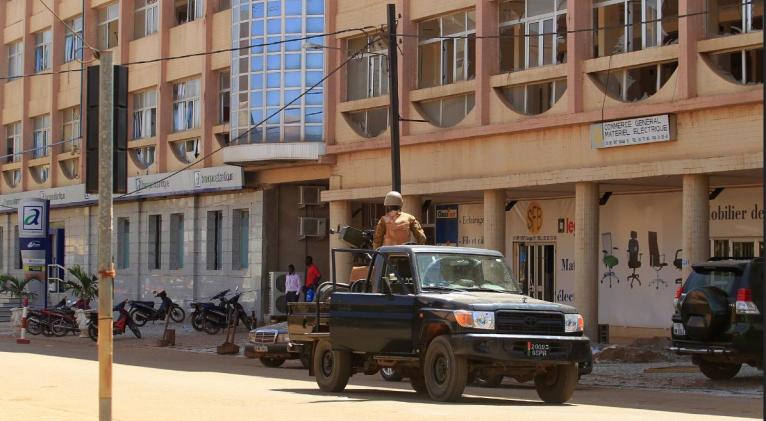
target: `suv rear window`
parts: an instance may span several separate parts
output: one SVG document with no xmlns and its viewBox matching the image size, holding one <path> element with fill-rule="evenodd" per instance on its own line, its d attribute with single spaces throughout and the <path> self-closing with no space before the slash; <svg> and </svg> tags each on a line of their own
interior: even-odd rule
<svg viewBox="0 0 766 421">
<path fill-rule="evenodd" d="M 742 274 L 737 272 L 726 270 L 714 270 L 710 271 L 698 272 L 695 271 L 691 273 L 684 286 L 684 293 L 700 287 L 711 286 L 716 287 L 724 291 L 731 297 L 735 297 L 741 281 Z"/>
</svg>

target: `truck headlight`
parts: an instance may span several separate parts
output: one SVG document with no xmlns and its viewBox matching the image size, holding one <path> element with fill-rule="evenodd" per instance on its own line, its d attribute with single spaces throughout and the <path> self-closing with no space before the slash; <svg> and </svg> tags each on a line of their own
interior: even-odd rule
<svg viewBox="0 0 766 421">
<path fill-rule="evenodd" d="M 565 328 L 565 332 L 568 333 L 582 332 L 584 329 L 584 321 L 583 317 L 579 314 L 564 314 Z"/>
<path fill-rule="evenodd" d="M 464 327 L 489 330 L 494 330 L 495 326 L 494 312 L 478 311 L 456 310 L 454 313 L 456 321 L 460 327 Z"/>
</svg>

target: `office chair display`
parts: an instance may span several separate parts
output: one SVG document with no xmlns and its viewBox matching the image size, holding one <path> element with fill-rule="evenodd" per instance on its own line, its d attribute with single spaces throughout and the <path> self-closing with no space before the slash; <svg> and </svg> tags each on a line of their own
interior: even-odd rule
<svg viewBox="0 0 766 421">
<path fill-rule="evenodd" d="M 650 255 L 650 266 L 656 271 L 656 278 L 649 282 L 649 286 L 655 285 L 658 290 L 661 283 L 666 288 L 668 283 L 659 277 L 659 272 L 669 264 L 665 260 L 665 254 L 660 254 L 658 242 L 657 232 L 648 231 Z"/>
<path fill-rule="evenodd" d="M 603 284 L 606 278 L 609 282 L 609 287 L 612 288 L 613 279 L 619 284 L 619 278 L 612 269 L 617 266 L 619 262 L 618 258 L 614 255 L 614 251 L 618 250 L 618 247 L 613 247 L 612 240 L 612 234 L 609 232 L 602 234 L 602 251 L 603 255 L 602 260 L 607 270 L 603 275 L 600 281 Z"/>
<path fill-rule="evenodd" d="M 682 271 L 682 256 L 679 256 L 683 249 L 680 249 L 676 250 L 675 255 L 673 262 L 673 266 L 680 271 L 681 269 Z M 682 277 L 679 277 L 675 279 L 675 284 L 680 285 L 684 282 L 683 281 Z"/>
<path fill-rule="evenodd" d="M 641 259 L 642 255 L 639 251 L 639 243 L 637 239 L 637 231 L 631 231 L 627 249 L 628 259 L 628 267 L 633 271 L 627 278 L 630 283 L 630 288 L 633 288 L 634 282 L 638 282 L 641 286 L 640 276 L 635 270 L 641 267 Z"/>
</svg>

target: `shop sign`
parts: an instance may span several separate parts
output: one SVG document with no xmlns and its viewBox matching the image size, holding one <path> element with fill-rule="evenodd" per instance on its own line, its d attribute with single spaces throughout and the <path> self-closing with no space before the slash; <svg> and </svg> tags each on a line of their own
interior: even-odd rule
<svg viewBox="0 0 766 421">
<path fill-rule="evenodd" d="M 664 114 L 661 115 L 614 121 L 599 123 L 591 125 L 591 144 L 593 148 L 605 148 L 671 141 L 675 139 L 675 120 L 674 115 Z"/>
<path fill-rule="evenodd" d="M 436 245 L 449 246 L 457 246 L 458 240 L 458 205 L 437 205 L 436 208 L 435 235 Z"/>
<path fill-rule="evenodd" d="M 20 199 L 18 217 L 19 235 L 18 239 L 25 279 L 37 279 L 41 281 L 45 279 L 45 267 L 49 253 L 49 243 L 48 236 L 50 203 L 47 199 L 37 198 Z"/>
</svg>

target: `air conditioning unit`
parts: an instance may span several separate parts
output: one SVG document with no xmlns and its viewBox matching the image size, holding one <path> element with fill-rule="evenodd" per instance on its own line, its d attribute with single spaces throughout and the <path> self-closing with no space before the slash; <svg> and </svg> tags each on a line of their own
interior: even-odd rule
<svg viewBox="0 0 766 421">
<path fill-rule="evenodd" d="M 307 206 L 313 206 L 324 205 L 321 201 L 320 194 L 325 188 L 321 186 L 299 186 L 299 207 L 304 208 Z"/>
<path fill-rule="evenodd" d="M 269 294 L 269 308 L 268 313 L 271 315 L 286 315 L 287 311 L 286 290 L 286 272 L 269 272 L 269 285 L 270 289 Z"/>
<path fill-rule="evenodd" d="M 299 236 L 303 239 L 310 237 L 325 237 L 327 230 L 326 223 L 326 218 L 306 217 L 299 217 Z"/>
</svg>

